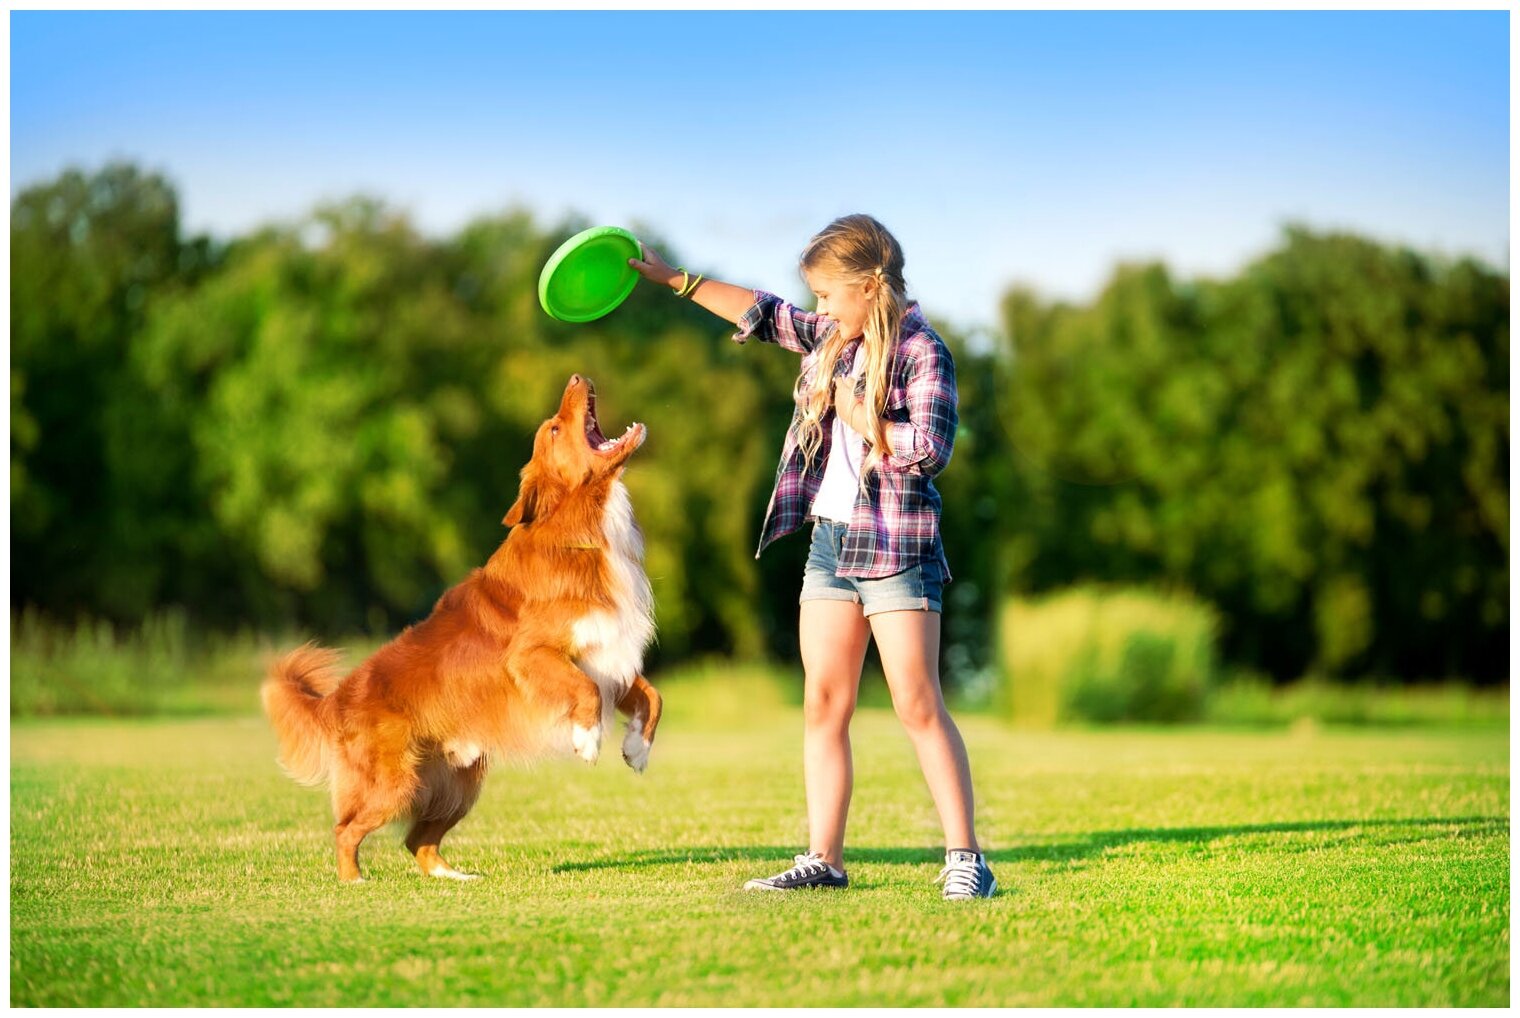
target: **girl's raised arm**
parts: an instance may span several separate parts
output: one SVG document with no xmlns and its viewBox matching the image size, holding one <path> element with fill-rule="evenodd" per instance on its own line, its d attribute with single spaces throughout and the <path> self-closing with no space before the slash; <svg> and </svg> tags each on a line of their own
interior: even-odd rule
<svg viewBox="0 0 1520 1018">
<path fill-rule="evenodd" d="M 756 302 L 753 290 L 712 279 L 704 278 L 690 297 L 694 302 L 732 323 L 737 324 L 746 311 Z M 683 284 L 683 272 L 669 266 L 655 251 L 641 244 L 644 260 L 630 258 L 629 263 L 645 279 L 678 292 Z M 694 273 L 684 278 L 688 282 L 696 278 Z"/>
</svg>

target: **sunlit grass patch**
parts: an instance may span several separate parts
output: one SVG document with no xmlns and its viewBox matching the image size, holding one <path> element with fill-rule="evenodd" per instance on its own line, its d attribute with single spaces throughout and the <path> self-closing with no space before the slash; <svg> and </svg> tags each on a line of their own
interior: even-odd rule
<svg viewBox="0 0 1520 1018">
<path fill-rule="evenodd" d="M 478 808 L 444 845 L 450 861 L 485 878 L 465 885 L 419 877 L 394 828 L 375 833 L 363 848 L 366 885 L 337 884 L 325 794 L 289 783 L 274 764 L 274 742 L 261 719 L 37 721 L 12 726 L 12 1003 L 24 1005 L 1152 1005 L 1506 1005 L 1509 997 L 1508 747 L 1506 733 L 1378 730 L 1015 732 L 990 717 L 962 717 L 976 780 L 980 834 L 1003 891 L 991 902 L 943 903 L 932 883 L 943 854 L 938 822 L 907 739 L 890 711 L 863 708 L 853 726 L 857 781 L 847 851 L 851 889 L 794 896 L 743 893 L 743 880 L 780 869 L 805 845 L 799 714 L 763 675 L 720 669 L 667 682 L 668 719 L 643 777 L 606 758 L 596 769 L 571 760 L 493 770 Z"/>
</svg>

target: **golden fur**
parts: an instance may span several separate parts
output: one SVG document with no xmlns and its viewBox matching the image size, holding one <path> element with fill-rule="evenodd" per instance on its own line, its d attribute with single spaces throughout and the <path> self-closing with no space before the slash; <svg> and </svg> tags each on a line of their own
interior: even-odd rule
<svg viewBox="0 0 1520 1018">
<path fill-rule="evenodd" d="M 661 698 L 641 674 L 643 653 L 653 635 L 652 604 L 642 565 L 642 541 L 620 478 L 627 459 L 644 441 L 644 427 L 635 423 L 615 443 L 604 439 L 596 422 L 594 390 L 589 380 L 572 376 L 558 410 L 536 432 L 532 458 L 522 472 L 519 496 L 503 520 L 513 530 L 489 560 L 442 596 L 428 617 L 386 644 L 345 678 L 339 676 L 336 652 L 308 644 L 274 662 L 261 690 L 265 710 L 280 740 L 280 762 L 298 782 L 331 784 L 340 879 L 359 880 L 358 846 L 371 831 L 401 816 L 412 820 L 405 843 L 427 875 L 466 879 L 439 856 L 440 839 L 474 806 L 489 761 L 567 748 L 594 763 L 613 706 L 630 717 L 622 751 L 630 766 L 642 770 L 659 721 Z"/>
</svg>

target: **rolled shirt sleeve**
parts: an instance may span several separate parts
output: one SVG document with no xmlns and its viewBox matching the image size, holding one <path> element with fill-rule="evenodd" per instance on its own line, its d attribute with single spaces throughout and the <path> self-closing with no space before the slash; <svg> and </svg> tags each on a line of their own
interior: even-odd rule
<svg viewBox="0 0 1520 1018">
<path fill-rule="evenodd" d="M 939 340 L 924 336 L 925 342 L 914 343 L 906 386 L 907 421 L 889 421 L 886 428 L 889 447 L 881 461 L 884 469 L 932 476 L 943 470 L 951 458 L 958 421 L 956 381 L 953 360 L 947 348 Z"/>
<path fill-rule="evenodd" d="M 813 350 L 833 326 L 819 315 L 799 309 L 773 294 L 755 289 L 755 302 L 737 321 L 737 330 L 732 337 L 734 343 L 745 344 L 752 335 L 764 342 L 771 342 L 797 353 L 806 354 Z"/>
</svg>

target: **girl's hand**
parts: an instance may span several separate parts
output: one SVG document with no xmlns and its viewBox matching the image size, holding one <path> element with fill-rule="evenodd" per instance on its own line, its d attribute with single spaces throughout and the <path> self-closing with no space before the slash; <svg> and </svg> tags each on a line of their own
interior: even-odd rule
<svg viewBox="0 0 1520 1018">
<path fill-rule="evenodd" d="M 644 259 L 630 258 L 628 264 L 647 280 L 673 289 L 678 289 L 682 277 L 680 272 L 671 268 L 660 256 L 657 252 L 641 243 L 640 246 Z"/>
<path fill-rule="evenodd" d="M 757 299 L 755 291 L 710 278 L 703 277 L 687 296 L 696 304 L 736 325 Z M 630 258 L 627 263 L 644 278 L 679 293 L 684 285 L 697 282 L 702 273 L 690 272 L 686 275 L 670 266 L 658 253 L 640 242 L 642 258 Z"/>
<path fill-rule="evenodd" d="M 841 417 L 845 423 L 853 428 L 857 409 L 856 386 L 857 379 L 843 375 L 835 378 L 833 385 L 833 401 L 836 411 Z"/>
</svg>

